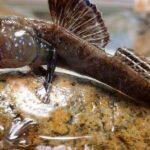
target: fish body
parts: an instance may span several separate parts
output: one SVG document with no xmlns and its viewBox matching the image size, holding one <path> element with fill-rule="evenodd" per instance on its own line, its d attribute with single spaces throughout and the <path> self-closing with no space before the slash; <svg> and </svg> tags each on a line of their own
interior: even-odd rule
<svg viewBox="0 0 150 150">
<path fill-rule="evenodd" d="M 57 65 L 61 67 L 66 68 L 78 72 L 78 73 L 92 77 L 124 93 L 140 103 L 146 104 L 150 104 L 150 84 L 149 71 L 150 67 L 149 63 L 145 60 L 142 61 L 138 55 L 132 54 L 132 56 L 136 56 L 139 60 L 133 64 L 129 64 L 134 62 L 133 59 L 130 63 L 126 60 L 122 60 L 129 57 L 128 55 L 124 55 L 124 57 L 119 56 L 119 50 L 121 54 L 121 50 L 124 48 L 118 50 L 115 56 L 110 56 L 101 49 L 74 35 L 70 33 L 65 29 L 61 27 L 55 25 L 51 25 L 50 29 L 48 31 L 52 30 L 52 35 L 50 36 L 43 35 L 43 30 L 41 34 L 41 38 L 45 38 L 46 41 L 50 41 L 55 48 L 56 48 L 58 57 L 57 61 Z M 44 30 L 44 25 L 40 27 Z M 144 63 L 140 65 L 140 60 Z M 145 72 L 141 73 L 144 68 Z M 127 48 L 125 51 L 129 51 Z M 46 29 L 45 32 L 46 34 Z M 141 71 L 140 69 L 141 66 Z"/>
<path fill-rule="evenodd" d="M 77 72 L 84 75 L 87 75 L 107 84 L 108 85 L 120 91 L 129 96 L 138 102 L 143 104 L 150 105 L 150 63 L 145 59 L 126 48 L 119 48 L 114 56 L 109 55 L 103 50 L 109 41 L 109 36 L 108 32 L 101 15 L 97 10 L 95 5 L 91 4 L 88 0 L 65 0 L 61 1 L 57 0 L 49 0 L 49 5 L 51 17 L 53 22 L 51 23 L 43 21 L 26 18 L 14 17 L 5 18 L 1 19 L 0 44 L 0 65 L 2 68 L 13 67 L 19 67 L 27 65 L 34 67 L 37 67 L 48 63 L 52 63 L 52 54 L 54 50 L 56 50 L 57 58 L 57 65 Z M 16 41 L 11 39 L 10 35 L 17 35 L 15 34 L 21 31 L 25 32 L 23 35 L 25 47 L 21 41 L 21 45 L 17 43 L 19 47 L 15 47 Z M 8 46 L 4 46 L 7 40 L 12 42 L 12 46 L 11 51 L 13 52 L 12 56 L 7 50 Z M 5 33 L 10 37 L 4 38 L 3 29 L 2 25 L 7 28 Z M 21 47 L 23 52 L 19 53 L 20 47 Z M 10 30 L 11 31 L 7 30 L 10 25 Z M 31 42 L 32 46 L 28 44 Z M 17 39 L 20 41 L 20 38 Z"/>
</svg>

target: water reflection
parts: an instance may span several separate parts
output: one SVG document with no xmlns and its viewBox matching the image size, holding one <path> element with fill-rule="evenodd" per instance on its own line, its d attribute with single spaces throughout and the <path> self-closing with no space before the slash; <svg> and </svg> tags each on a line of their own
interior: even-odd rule
<svg viewBox="0 0 150 150">
<path fill-rule="evenodd" d="M 23 119 L 22 119 L 18 117 L 19 118 L 15 118 L 9 128 L 10 129 L 7 129 L 6 135 L 5 135 L 3 140 L 10 145 L 15 145 L 15 144 L 19 145 L 20 144 L 27 145 L 26 136 L 27 133 L 31 127 L 32 126 L 36 124 L 36 122 L 32 119 L 27 118 Z"/>
</svg>

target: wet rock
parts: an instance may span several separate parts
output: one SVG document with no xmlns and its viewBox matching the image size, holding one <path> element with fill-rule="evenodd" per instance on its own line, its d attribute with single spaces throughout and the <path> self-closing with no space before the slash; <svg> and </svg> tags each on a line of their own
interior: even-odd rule
<svg viewBox="0 0 150 150">
<path fill-rule="evenodd" d="M 91 80 L 64 74 L 62 73 L 57 73 L 53 81 L 52 89 L 50 95 L 50 104 L 43 104 L 40 98 L 44 96 L 45 90 L 43 86 L 44 77 L 34 75 L 31 73 L 20 73 L 11 71 L 10 73 L 2 73 L 0 76 L 0 140 L 0 149 L 29 149 L 42 150 L 54 148 L 55 150 L 59 149 L 64 150 L 68 148 L 70 150 L 74 148 L 87 150 L 90 149 L 98 150 L 109 149 L 116 149 L 120 150 L 125 149 L 140 149 L 145 150 L 150 148 L 150 109 L 139 105 L 113 90 L 100 83 Z"/>
</svg>

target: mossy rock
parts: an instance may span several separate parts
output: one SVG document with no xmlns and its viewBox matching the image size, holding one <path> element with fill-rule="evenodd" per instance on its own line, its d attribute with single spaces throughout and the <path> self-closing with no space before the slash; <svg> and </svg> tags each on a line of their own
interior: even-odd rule
<svg viewBox="0 0 150 150">
<path fill-rule="evenodd" d="M 131 100 L 106 86 L 93 80 L 62 73 L 56 73 L 55 78 L 54 78 L 50 95 L 50 103 L 44 104 L 38 95 L 42 95 L 45 91 L 43 85 L 44 77 L 34 75 L 31 73 L 24 73 L 13 72 L 9 73 L 5 73 L 1 74 L 0 79 L 0 140 L 1 138 L 0 149 L 12 149 L 16 150 L 25 149 L 37 150 L 50 149 L 52 148 L 64 150 L 68 148 L 69 150 L 75 148 L 79 150 L 85 149 L 104 150 L 112 149 L 123 150 L 135 149 L 146 150 L 150 149 L 150 109 L 137 104 Z"/>
</svg>

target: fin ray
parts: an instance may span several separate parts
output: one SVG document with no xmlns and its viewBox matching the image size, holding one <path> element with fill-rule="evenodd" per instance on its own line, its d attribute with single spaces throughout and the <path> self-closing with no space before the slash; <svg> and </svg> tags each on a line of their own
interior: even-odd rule
<svg viewBox="0 0 150 150">
<path fill-rule="evenodd" d="M 109 41 L 109 34 L 102 18 L 102 16 L 100 12 L 99 13 L 95 5 L 93 4 L 88 0 L 48 0 L 49 2 L 49 7 L 52 20 L 54 23 L 65 28 L 69 31 L 73 33 L 77 36 L 78 36 L 84 40 L 85 40 L 98 47 L 104 48 L 108 43 Z"/>
<path fill-rule="evenodd" d="M 117 53 L 116 51 L 115 57 L 119 58 L 122 62 L 126 64 L 132 69 L 136 72 L 138 73 L 147 79 L 149 79 L 150 81 L 150 62 L 144 58 L 143 58 L 137 54 L 135 54 L 133 50 L 125 48 L 118 48 Z"/>
<path fill-rule="evenodd" d="M 97 17 L 95 15 L 95 18 L 91 18 L 85 22 L 83 22 L 80 24 L 76 26 L 75 27 L 72 31 L 74 32 L 75 31 L 79 28 L 84 26 L 85 25 L 86 25 L 91 22 Z"/>
<path fill-rule="evenodd" d="M 70 27 L 75 28 L 75 26 L 77 26 L 81 24 L 82 19 L 81 22 L 79 19 L 85 16 L 86 14 L 87 12 L 88 14 L 88 9 L 87 11 L 83 10 L 84 11 L 80 13 L 84 13 L 79 17 L 76 17 L 75 21 L 70 25 Z M 78 24 L 77 23 L 78 20 Z M 69 29 L 69 28 L 68 27 L 68 29 Z"/>
</svg>

